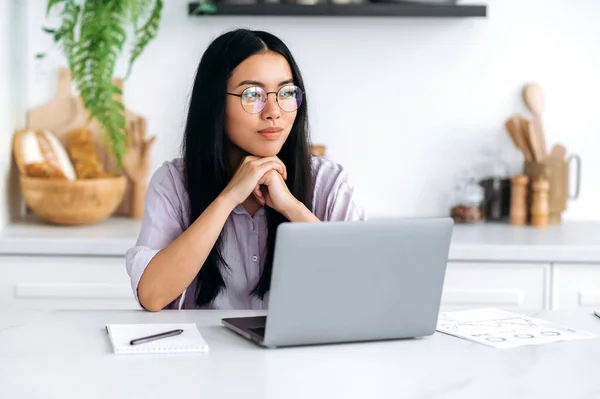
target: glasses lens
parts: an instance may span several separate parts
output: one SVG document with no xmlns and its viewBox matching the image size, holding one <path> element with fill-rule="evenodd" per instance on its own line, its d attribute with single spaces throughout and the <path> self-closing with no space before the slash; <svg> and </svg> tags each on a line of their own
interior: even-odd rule
<svg viewBox="0 0 600 399">
<path fill-rule="evenodd" d="M 282 110 L 288 112 L 292 112 L 298 109 L 302 102 L 303 97 L 302 90 L 297 86 L 291 85 L 289 86 L 284 86 L 279 90 L 277 99 L 278 103 Z"/>
<path fill-rule="evenodd" d="M 241 99 L 242 105 L 245 111 L 252 114 L 260 113 L 264 108 L 267 102 L 267 94 L 262 88 L 258 87 L 249 87 L 242 92 Z"/>
</svg>

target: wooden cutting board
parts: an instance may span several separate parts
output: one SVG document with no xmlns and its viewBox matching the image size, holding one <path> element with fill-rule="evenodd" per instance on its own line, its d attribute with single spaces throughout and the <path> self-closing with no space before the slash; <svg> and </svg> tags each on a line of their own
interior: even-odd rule
<svg viewBox="0 0 600 399">
<path fill-rule="evenodd" d="M 96 149 L 99 157 L 103 164 L 104 168 L 107 172 L 113 172 L 117 169 L 114 156 L 108 152 L 106 147 L 102 143 L 102 136 L 100 127 L 96 120 L 88 121 L 89 114 L 80 97 L 73 96 L 71 76 L 69 68 L 62 68 L 58 70 L 57 91 L 53 99 L 41 106 L 29 110 L 27 120 L 28 128 L 45 129 L 50 130 L 65 145 L 68 132 L 75 128 L 85 128 L 91 131 L 95 138 Z M 127 179 L 127 186 L 124 199 L 113 215 L 132 216 L 131 180 Z M 145 119 L 126 108 L 125 114 L 128 124 L 132 121 L 143 120 L 146 127 Z M 123 88 L 123 81 L 117 78 L 112 81 Z"/>
<path fill-rule="evenodd" d="M 72 93 L 71 74 L 69 68 L 59 68 L 57 75 L 57 83 L 55 96 L 47 103 L 31 109 L 27 111 L 27 127 L 35 129 L 45 129 L 53 131 L 57 128 L 66 124 L 73 119 L 76 112 L 75 98 Z"/>
</svg>

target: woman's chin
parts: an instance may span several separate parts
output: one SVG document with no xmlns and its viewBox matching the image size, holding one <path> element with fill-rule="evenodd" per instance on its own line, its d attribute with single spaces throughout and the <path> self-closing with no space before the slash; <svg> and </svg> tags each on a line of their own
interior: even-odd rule
<svg viewBox="0 0 600 399">
<path fill-rule="evenodd" d="M 281 147 L 282 146 L 276 145 L 272 145 L 268 146 L 262 145 L 260 146 L 255 147 L 257 148 L 248 148 L 247 152 L 255 156 L 260 157 L 264 157 L 275 156 L 280 153 Z"/>
</svg>

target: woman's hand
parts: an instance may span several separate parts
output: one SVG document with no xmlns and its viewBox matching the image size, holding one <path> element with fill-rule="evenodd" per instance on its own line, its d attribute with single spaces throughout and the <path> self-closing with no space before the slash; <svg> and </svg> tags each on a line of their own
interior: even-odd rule
<svg viewBox="0 0 600 399">
<path fill-rule="evenodd" d="M 243 160 L 228 184 L 220 195 L 232 202 L 234 207 L 242 203 L 254 192 L 259 191 L 259 182 L 267 173 L 272 171 L 281 177 L 281 179 L 287 179 L 287 173 L 285 165 L 280 159 L 275 156 L 260 158 L 262 157 L 248 156 Z"/>
<path fill-rule="evenodd" d="M 258 181 L 259 187 L 254 190 L 254 195 L 261 204 L 266 205 L 276 210 L 287 218 L 291 222 L 319 222 L 320 220 L 301 202 L 294 197 L 289 190 L 282 176 L 274 170 L 270 170 Z"/>
<path fill-rule="evenodd" d="M 274 170 L 270 170 L 258 181 L 258 185 L 253 192 L 253 193 L 256 198 L 262 205 L 266 205 L 276 210 L 284 215 L 288 214 L 290 210 L 298 206 L 299 201 L 291 194 L 281 174 Z"/>
</svg>

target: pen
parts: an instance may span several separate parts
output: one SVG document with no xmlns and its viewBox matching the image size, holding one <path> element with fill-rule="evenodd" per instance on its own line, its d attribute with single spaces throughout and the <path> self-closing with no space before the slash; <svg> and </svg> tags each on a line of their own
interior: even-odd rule
<svg viewBox="0 0 600 399">
<path fill-rule="evenodd" d="M 157 334 L 139 338 L 130 341 L 130 345 L 134 345 L 148 342 L 160 339 L 177 335 L 183 333 L 183 329 L 175 329 L 177 330 L 173 330 Z"/>
<path fill-rule="evenodd" d="M 600 311 L 594 311 L 594 315 L 600 318 Z"/>
</svg>

